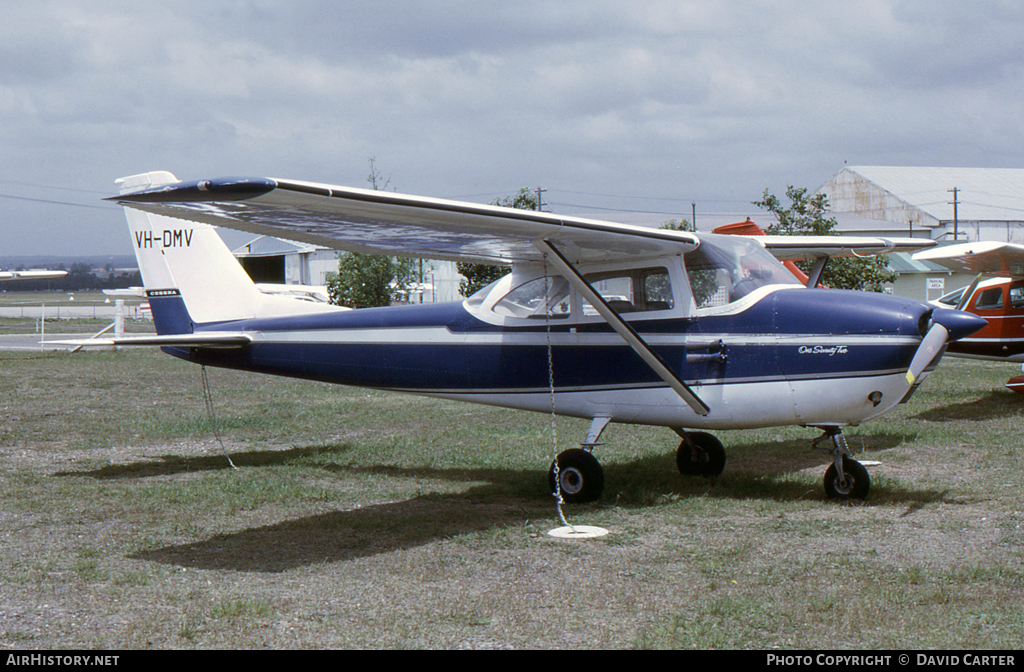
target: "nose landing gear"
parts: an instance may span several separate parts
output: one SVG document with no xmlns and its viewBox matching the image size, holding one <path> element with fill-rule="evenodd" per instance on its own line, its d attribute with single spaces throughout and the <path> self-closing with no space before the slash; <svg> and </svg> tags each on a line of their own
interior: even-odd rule
<svg viewBox="0 0 1024 672">
<path fill-rule="evenodd" d="M 831 453 L 833 460 L 833 464 L 829 466 L 825 473 L 823 481 L 825 492 L 828 498 L 837 500 L 866 499 L 870 488 L 870 478 L 866 468 L 859 462 L 852 458 L 844 436 L 839 427 L 826 427 L 822 436 L 815 440 L 812 445 L 817 448 L 818 444 L 830 438 L 832 444 L 832 449 L 821 448 Z"/>
</svg>

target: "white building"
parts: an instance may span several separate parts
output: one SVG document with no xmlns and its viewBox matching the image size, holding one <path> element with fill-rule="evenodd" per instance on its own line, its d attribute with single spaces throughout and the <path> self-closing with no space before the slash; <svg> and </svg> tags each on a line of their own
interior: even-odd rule
<svg viewBox="0 0 1024 672">
<path fill-rule="evenodd" d="M 327 284 L 328 275 L 338 271 L 338 252 L 332 249 L 265 236 L 260 236 L 232 251 L 253 281 L 261 284 L 323 286 Z M 424 260 L 417 265 L 417 272 L 422 268 L 423 281 L 415 283 L 408 300 L 413 303 L 428 303 L 460 300 L 459 284 L 462 279 L 453 262 L 445 262 Z"/>
<path fill-rule="evenodd" d="M 825 183 L 817 192 L 825 194 L 842 233 L 888 236 L 926 237 L 941 243 L 966 242 L 986 240 L 1024 244 L 1024 170 L 1016 169 L 874 166 L 846 166 Z M 930 299 L 970 283 L 972 276 L 950 273 L 937 265 L 913 261 L 909 255 L 891 255 L 890 268 L 900 274 L 893 293 L 923 299 Z"/>
</svg>

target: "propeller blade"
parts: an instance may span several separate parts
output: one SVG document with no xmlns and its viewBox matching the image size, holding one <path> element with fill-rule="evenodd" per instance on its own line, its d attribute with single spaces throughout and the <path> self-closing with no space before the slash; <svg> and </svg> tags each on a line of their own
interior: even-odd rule
<svg viewBox="0 0 1024 672">
<path fill-rule="evenodd" d="M 913 386 L 919 376 L 946 344 L 950 332 L 942 325 L 934 322 L 922 340 L 912 360 L 906 376 L 908 383 Z"/>
</svg>

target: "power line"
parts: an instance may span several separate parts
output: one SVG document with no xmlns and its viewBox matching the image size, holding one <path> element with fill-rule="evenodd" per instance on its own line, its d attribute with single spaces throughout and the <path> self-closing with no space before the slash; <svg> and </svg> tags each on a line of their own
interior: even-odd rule
<svg viewBox="0 0 1024 672">
<path fill-rule="evenodd" d="M 714 199 L 685 197 L 660 197 L 640 196 L 624 194 L 614 194 L 591 192 L 585 192 L 562 189 L 555 189 L 556 192 L 561 193 L 598 197 L 619 198 L 641 200 L 663 201 L 674 202 L 682 202 L 688 205 L 695 201 L 700 202 L 727 203 L 739 203 L 750 204 L 749 201 L 734 199 Z"/>
<path fill-rule="evenodd" d="M 547 204 L 559 206 L 565 208 L 578 208 L 603 211 L 628 213 L 647 214 L 670 215 L 683 215 L 687 214 L 687 210 L 671 211 L 662 211 L 642 210 L 627 208 L 613 208 L 567 203 L 562 202 L 548 201 Z"/>
<path fill-rule="evenodd" d="M 106 206 L 85 204 L 46 199 L 33 198 L 0 193 L 0 198 L 33 202 L 56 205 L 61 205 L 93 209 L 108 210 L 119 207 L 113 204 Z"/>
<path fill-rule="evenodd" d="M 0 184 L 4 184 L 35 188 L 60 190 L 94 194 L 109 195 L 110 192 L 91 189 L 84 189 L 53 185 L 46 185 L 29 183 L 7 180 L 0 180 Z"/>
</svg>

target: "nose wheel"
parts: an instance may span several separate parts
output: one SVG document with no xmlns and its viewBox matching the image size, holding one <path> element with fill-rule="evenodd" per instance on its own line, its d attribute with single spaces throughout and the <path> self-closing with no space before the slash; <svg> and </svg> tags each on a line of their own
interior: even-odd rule
<svg viewBox="0 0 1024 672">
<path fill-rule="evenodd" d="M 824 475 L 824 488 L 827 497 L 831 499 L 866 499 L 870 486 L 870 479 L 866 468 L 859 462 L 843 454 L 842 459 L 842 475 L 834 464 L 829 466 Z"/>
<path fill-rule="evenodd" d="M 833 458 L 833 464 L 829 466 L 825 473 L 823 481 L 826 496 L 830 499 L 843 500 L 866 499 L 870 489 L 870 478 L 866 469 L 862 464 L 851 457 L 844 435 L 838 427 L 825 428 L 824 434 L 813 442 L 814 447 L 828 438 L 832 443 L 831 453 Z"/>
</svg>

